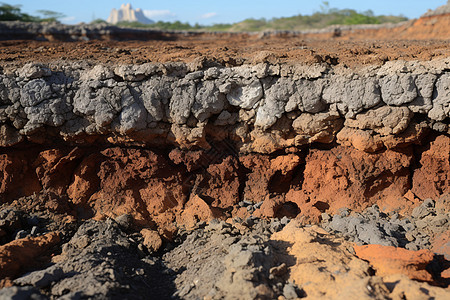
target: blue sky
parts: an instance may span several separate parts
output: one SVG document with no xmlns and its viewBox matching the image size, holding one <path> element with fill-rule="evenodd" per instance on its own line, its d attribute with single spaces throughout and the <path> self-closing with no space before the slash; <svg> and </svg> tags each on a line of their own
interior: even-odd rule
<svg viewBox="0 0 450 300">
<path fill-rule="evenodd" d="M 222 0 L 218 1 L 210 0 L 167 0 L 161 1 L 127 0 L 28 0 L 10 1 L 6 0 L 1 1 L 13 5 L 20 5 L 23 12 L 36 15 L 37 10 L 50 10 L 62 13 L 67 16 L 61 22 L 73 25 L 80 22 L 89 22 L 96 18 L 107 19 L 112 8 L 119 8 L 122 3 L 131 3 L 134 8 L 142 8 L 151 19 L 155 20 L 172 21 L 179 20 L 183 22 L 196 23 L 207 25 L 217 23 L 231 23 L 241 21 L 247 18 L 262 18 L 285 17 L 299 14 L 306 15 L 320 10 L 321 0 Z M 342 9 L 351 8 L 360 11 L 372 10 L 377 14 L 383 14 L 404 15 L 410 18 L 417 18 L 428 10 L 446 4 L 447 0 L 329 0 L 330 7 Z"/>
</svg>

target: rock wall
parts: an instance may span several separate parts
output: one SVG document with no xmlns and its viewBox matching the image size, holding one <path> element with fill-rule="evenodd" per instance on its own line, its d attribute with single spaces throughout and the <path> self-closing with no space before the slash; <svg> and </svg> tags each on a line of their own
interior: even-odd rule
<svg viewBox="0 0 450 300">
<path fill-rule="evenodd" d="M 303 216 L 316 221 L 324 211 L 336 211 L 343 206 L 360 210 L 377 202 L 383 209 L 400 210 L 428 197 L 434 197 L 450 191 L 450 71 L 450 58 L 427 61 L 392 61 L 380 66 L 367 66 L 356 70 L 330 64 L 261 64 L 232 67 L 206 66 L 201 62 L 131 65 L 91 65 L 81 62 L 72 63 L 56 62 L 49 65 L 29 64 L 14 68 L 5 66 L 0 78 L 0 201 L 6 201 L 44 191 L 45 197 L 56 198 L 77 208 L 79 214 L 115 215 L 130 213 L 141 223 L 154 224 L 167 237 L 174 231 L 172 221 L 188 222 L 193 215 L 196 219 L 235 216 Z"/>
</svg>

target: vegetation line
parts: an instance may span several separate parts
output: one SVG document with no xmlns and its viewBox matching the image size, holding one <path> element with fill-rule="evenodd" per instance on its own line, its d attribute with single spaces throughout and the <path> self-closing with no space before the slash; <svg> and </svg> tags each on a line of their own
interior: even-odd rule
<svg viewBox="0 0 450 300">
<path fill-rule="evenodd" d="M 205 25 L 184 23 L 179 21 L 171 22 L 158 21 L 152 24 L 144 24 L 136 22 L 122 22 L 115 25 L 122 27 L 147 28 L 151 29 L 172 30 L 207 31 L 240 32 L 268 31 L 283 30 L 296 31 L 312 29 L 321 29 L 333 25 L 347 25 L 370 24 L 397 23 L 409 20 L 404 16 L 380 15 L 376 15 L 370 10 L 362 12 L 358 12 L 352 9 L 343 9 L 331 8 L 328 2 L 323 2 L 320 6 L 320 10 L 311 15 L 298 15 L 290 17 L 274 18 L 268 20 L 264 18 L 258 19 L 251 18 L 237 23 L 229 24 L 223 24 Z M 0 21 L 14 21 L 16 20 L 28 22 L 55 22 L 66 16 L 56 12 L 45 10 L 36 11 L 42 16 L 32 16 L 21 12 L 21 6 L 1 3 L 0 8 Z M 101 19 L 96 19 L 90 23 L 107 23 Z"/>
</svg>

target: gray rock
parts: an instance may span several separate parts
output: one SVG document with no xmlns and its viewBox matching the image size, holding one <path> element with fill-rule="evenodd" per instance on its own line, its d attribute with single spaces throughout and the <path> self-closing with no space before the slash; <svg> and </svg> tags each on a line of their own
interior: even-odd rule
<svg viewBox="0 0 450 300">
<path fill-rule="evenodd" d="M 255 79 L 249 82 L 243 82 L 243 84 L 238 86 L 230 91 L 227 95 L 227 99 L 231 105 L 240 107 L 247 110 L 252 109 L 255 105 L 263 96 L 263 87 L 258 79 Z"/>
<path fill-rule="evenodd" d="M 27 114 L 28 121 L 24 127 L 23 133 L 28 134 L 34 133 L 38 129 L 45 125 L 56 127 L 62 126 L 66 121 L 69 117 L 67 116 L 71 115 L 72 107 L 66 102 L 62 99 L 54 99 L 46 100 L 34 106 L 30 107 L 25 107 L 23 111 Z"/>
<path fill-rule="evenodd" d="M 164 110 L 163 106 L 168 104 L 171 96 L 171 81 L 164 77 L 158 78 L 153 78 L 148 81 L 144 82 L 140 88 L 142 92 L 141 96 L 140 96 L 145 107 L 151 118 L 149 121 L 161 121 L 164 117 Z"/>
<path fill-rule="evenodd" d="M 186 124 L 187 120 L 190 115 L 192 106 L 195 100 L 196 90 L 195 84 L 193 82 L 185 81 L 181 81 L 173 85 L 173 92 L 172 97 L 170 100 L 169 108 L 170 110 L 170 116 L 174 123 L 180 125 Z"/>
<path fill-rule="evenodd" d="M 125 89 L 121 96 L 121 105 L 122 109 L 119 115 L 120 128 L 119 131 L 124 134 L 126 134 L 135 131 L 142 130 L 147 128 L 147 112 L 143 104 L 140 99 L 134 99 L 129 89 Z"/>
<path fill-rule="evenodd" d="M 390 105 L 399 106 L 403 104 L 409 103 L 415 99 L 418 95 L 417 90 L 415 84 L 415 79 L 413 75 L 409 74 L 401 74 L 399 75 L 386 76 L 380 79 L 381 92 L 383 100 L 386 104 Z"/>
<path fill-rule="evenodd" d="M 22 226 L 21 216 L 21 212 L 14 208 L 9 207 L 3 208 L 5 209 L 0 210 L 0 227 L 14 231 L 20 229 Z"/>
<path fill-rule="evenodd" d="M 286 299 L 297 299 L 299 296 L 299 292 L 298 294 L 297 288 L 294 284 L 290 283 L 287 283 L 283 288 L 283 294 Z"/>
<path fill-rule="evenodd" d="M 301 102 L 302 108 L 299 104 L 299 109 L 303 108 L 304 111 L 310 113 L 317 113 L 325 110 L 326 106 L 322 99 L 322 93 L 324 86 L 324 82 L 320 80 L 314 81 L 303 80 L 298 82 L 297 88 L 297 92 L 301 99 L 302 103 Z"/>
<path fill-rule="evenodd" d="M 30 233 L 32 236 L 36 236 L 39 230 L 40 229 L 36 226 L 33 226 L 30 232 Z"/>
<path fill-rule="evenodd" d="M 419 206 L 413 209 L 412 216 L 413 217 L 419 219 L 425 218 L 427 216 L 433 213 L 434 211 L 434 203 L 431 199 L 427 199 Z"/>
<path fill-rule="evenodd" d="M 21 286 L 30 285 L 37 288 L 42 288 L 50 286 L 51 283 L 61 280 L 65 274 L 61 267 L 55 265 L 46 269 L 30 273 L 15 280 L 14 283 Z"/>
<path fill-rule="evenodd" d="M 105 80 L 110 79 L 114 77 L 114 72 L 109 68 L 103 65 L 95 65 L 94 68 L 82 73 L 80 77 L 80 80 L 84 81 L 97 80 Z"/>
<path fill-rule="evenodd" d="M 116 116 L 118 111 L 120 111 L 121 99 L 121 93 L 125 90 L 124 88 L 116 87 L 112 89 L 106 88 L 101 88 L 92 92 L 90 86 L 84 85 L 79 88 L 73 100 L 73 112 L 78 115 L 88 118 L 98 128 L 103 128 L 111 124 L 113 120 Z"/>
<path fill-rule="evenodd" d="M 212 115 L 221 113 L 224 107 L 225 103 L 225 95 L 221 94 L 213 81 L 206 81 L 200 82 L 197 86 L 197 92 L 195 98 L 195 102 L 193 103 L 192 110 L 193 115 L 201 122 L 203 122 L 210 118 Z"/>
<path fill-rule="evenodd" d="M 12 286 L 14 287 L 9 287 L 1 289 L 0 290 L 0 299 L 5 300 L 42 300 L 49 299 L 43 295 L 36 289 L 32 287 L 20 287 Z"/>
<path fill-rule="evenodd" d="M 44 77 L 51 76 L 52 73 L 50 69 L 40 64 L 30 63 L 26 64 L 22 67 L 22 68 L 17 71 L 18 75 L 27 79 L 34 79 Z"/>
<path fill-rule="evenodd" d="M 23 107 L 29 107 L 37 105 L 43 101 L 48 99 L 52 96 L 52 92 L 50 87 L 44 79 L 35 79 L 26 83 L 23 87 L 20 92 L 20 102 Z"/>
<path fill-rule="evenodd" d="M 115 219 L 115 220 L 124 230 L 128 230 L 132 225 L 133 223 L 133 219 L 131 215 L 127 214 L 123 214 Z"/>
<path fill-rule="evenodd" d="M 352 117 L 363 110 L 374 107 L 381 102 L 381 95 L 377 80 L 373 78 L 346 77 L 336 76 L 330 80 L 329 84 L 324 87 L 322 99 L 328 104 L 338 103 L 336 104 L 341 114 L 345 115 L 350 112 L 349 117 Z"/>
<path fill-rule="evenodd" d="M 128 81 L 136 82 L 141 81 L 155 73 L 159 70 L 159 66 L 153 64 L 145 63 L 147 64 L 131 65 L 123 65 L 119 66 L 114 69 L 114 74 L 122 78 L 123 80 Z M 100 78 L 112 78 L 110 73 L 105 69 L 105 75 Z M 102 73 L 99 74 L 103 75 Z"/>
<path fill-rule="evenodd" d="M 450 117 L 450 74 L 446 73 L 441 76 L 437 81 L 435 87 L 436 93 L 433 100 L 433 108 L 429 112 L 427 116 L 433 120 L 442 121 L 446 118 Z"/>
<path fill-rule="evenodd" d="M 257 111 L 256 115 L 255 126 L 259 126 L 262 130 L 266 130 L 276 123 L 276 122 L 283 114 L 286 103 L 282 101 L 277 101 L 272 98 L 267 99 L 262 99 L 260 106 Z"/>
</svg>

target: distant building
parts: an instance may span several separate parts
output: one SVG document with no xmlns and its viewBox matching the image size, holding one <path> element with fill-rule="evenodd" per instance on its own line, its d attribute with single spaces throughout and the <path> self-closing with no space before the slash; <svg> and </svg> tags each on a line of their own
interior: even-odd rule
<svg viewBox="0 0 450 300">
<path fill-rule="evenodd" d="M 122 4 L 119 10 L 117 10 L 113 8 L 107 20 L 107 22 L 112 24 L 116 24 L 120 22 L 137 22 L 145 24 L 151 24 L 155 22 L 151 20 L 146 17 L 145 16 L 143 12 L 140 8 L 133 10 L 131 4 L 127 3 L 129 4 Z"/>
</svg>

